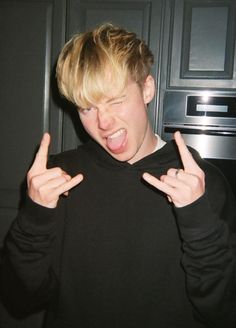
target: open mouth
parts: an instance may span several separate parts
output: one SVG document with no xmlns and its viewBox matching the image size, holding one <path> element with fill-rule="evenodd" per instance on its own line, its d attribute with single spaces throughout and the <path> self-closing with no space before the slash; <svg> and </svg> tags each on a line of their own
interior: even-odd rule
<svg viewBox="0 0 236 328">
<path fill-rule="evenodd" d="M 127 134 L 125 129 L 121 129 L 110 135 L 108 136 L 106 140 L 106 145 L 109 150 L 113 152 L 121 152 L 123 149 L 126 142 L 126 136 Z"/>
</svg>

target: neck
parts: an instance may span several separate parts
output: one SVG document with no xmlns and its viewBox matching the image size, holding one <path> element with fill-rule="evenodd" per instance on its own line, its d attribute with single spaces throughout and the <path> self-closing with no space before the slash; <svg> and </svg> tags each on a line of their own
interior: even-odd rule
<svg viewBox="0 0 236 328">
<path fill-rule="evenodd" d="M 158 146 L 158 137 L 153 133 L 152 133 L 149 139 L 149 141 L 147 151 L 147 155 L 148 155 L 154 152 L 154 150 L 155 152 Z"/>
</svg>

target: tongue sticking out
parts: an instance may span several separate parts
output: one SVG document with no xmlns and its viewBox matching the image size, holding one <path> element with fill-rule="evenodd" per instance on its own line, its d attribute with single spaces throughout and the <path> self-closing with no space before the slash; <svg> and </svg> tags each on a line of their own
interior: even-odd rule
<svg viewBox="0 0 236 328">
<path fill-rule="evenodd" d="M 124 144 L 126 137 L 126 135 L 125 130 L 119 130 L 111 136 L 110 135 L 107 139 L 107 147 L 113 152 L 122 151 L 122 147 Z"/>
</svg>

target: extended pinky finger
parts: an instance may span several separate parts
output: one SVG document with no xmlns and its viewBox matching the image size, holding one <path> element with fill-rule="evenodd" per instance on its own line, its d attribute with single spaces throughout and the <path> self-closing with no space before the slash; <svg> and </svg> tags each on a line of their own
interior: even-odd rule
<svg viewBox="0 0 236 328">
<path fill-rule="evenodd" d="M 79 174 L 74 177 L 70 179 L 70 180 L 59 186 L 55 189 L 55 191 L 58 195 L 65 194 L 67 195 L 69 190 L 70 190 L 80 183 L 83 179 L 83 175 L 81 174 Z"/>
<path fill-rule="evenodd" d="M 173 187 L 170 186 L 164 182 L 161 181 L 150 174 L 145 172 L 143 175 L 143 179 L 151 185 L 153 186 L 157 189 L 163 192 L 167 195 L 171 196 L 173 192 Z"/>
</svg>

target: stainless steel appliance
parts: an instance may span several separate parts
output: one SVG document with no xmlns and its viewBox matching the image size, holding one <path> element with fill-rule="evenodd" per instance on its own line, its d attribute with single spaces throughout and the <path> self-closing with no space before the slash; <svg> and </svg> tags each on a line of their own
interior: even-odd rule
<svg viewBox="0 0 236 328">
<path fill-rule="evenodd" d="M 162 137 L 167 140 L 172 139 L 173 132 L 177 130 L 181 131 L 187 144 L 198 150 L 202 157 L 209 158 L 236 159 L 236 95 L 235 97 L 223 95 L 223 96 L 216 95 L 205 92 L 193 94 L 187 94 L 183 92 L 175 92 L 171 91 L 166 93 L 163 110 L 163 126 Z"/>
<path fill-rule="evenodd" d="M 202 157 L 207 159 L 220 167 L 220 168 L 229 180 L 236 195 L 236 105 L 236 96 L 221 93 L 202 91 L 191 92 L 181 91 L 167 91 L 163 103 L 163 113 L 162 136 L 163 140 L 170 140 L 173 136 L 174 131 L 179 130 L 182 134 L 187 144 L 198 150 Z"/>
</svg>

